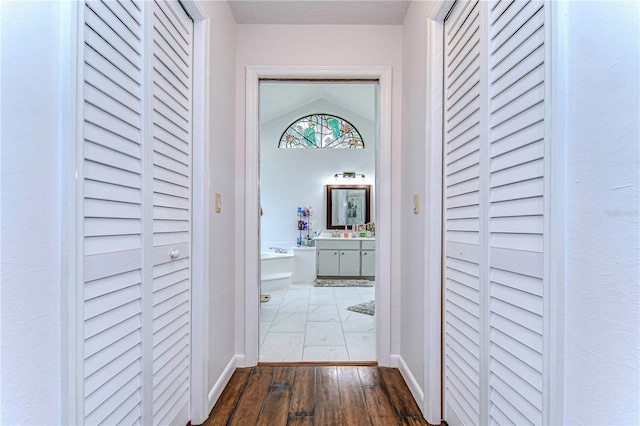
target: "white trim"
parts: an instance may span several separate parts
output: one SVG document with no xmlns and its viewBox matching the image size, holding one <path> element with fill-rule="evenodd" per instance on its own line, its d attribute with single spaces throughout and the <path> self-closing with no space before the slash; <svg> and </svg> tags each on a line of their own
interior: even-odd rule
<svg viewBox="0 0 640 426">
<path fill-rule="evenodd" d="M 82 336 L 82 288 L 81 284 L 82 264 L 77 257 L 81 246 L 81 222 L 78 215 L 82 205 L 82 192 L 80 182 L 83 177 L 78 175 L 81 168 L 83 137 L 83 75 L 84 63 L 82 30 L 84 26 L 84 3 L 69 3 L 68 12 L 69 33 L 66 35 L 69 48 L 69 72 L 63 86 L 68 87 L 68 98 L 62 122 L 66 123 L 65 134 L 61 139 L 62 158 L 61 171 L 62 216 L 61 233 L 61 328 L 67 332 L 61 332 L 61 392 L 62 400 L 67 402 L 61 410 L 61 424 L 79 424 L 82 419 L 83 396 L 82 391 L 82 346 L 78 336 Z"/>
<path fill-rule="evenodd" d="M 202 424 L 209 416 L 209 414 L 226 386 L 238 365 L 241 358 L 239 355 L 234 355 L 230 360 L 218 379 L 209 391 L 207 395 L 207 415 L 203 418 L 192 418 L 192 424 Z"/>
<path fill-rule="evenodd" d="M 2 111 L 1 92 L 0 94 L 0 148 L 2 142 L 2 123 L 1 119 L 2 115 Z M 63 361 L 61 365 L 63 382 L 61 395 L 65 397 L 65 388 L 64 379 L 65 365 Z M 65 310 L 66 305 L 63 298 L 61 306 L 61 314 L 63 318 L 63 322 L 66 315 Z M 64 352 L 65 348 L 64 341 L 64 337 L 63 337 L 61 346 L 62 350 L 62 360 L 64 360 Z M 2 293 L 0 290 L 0 319 L 2 318 L 1 312 L 2 310 Z M 2 53 L 0 50 L 0 77 L 2 74 Z M 0 176 L 2 176 L 1 172 L 2 168 L 2 154 L 0 149 Z M 0 350 L 0 373 L 2 370 L 2 350 Z M 2 4 L 0 1 L 0 23 L 2 18 Z M 66 241 L 63 234 L 61 245 L 63 248 Z M 0 277 L 4 276 L 2 273 L 2 262 L 0 262 Z M 2 252 L 2 238 L 0 238 L 0 256 Z M 0 225 L 2 222 L 2 208 L 0 208 Z M 2 419 L 2 406 L 0 403 L 0 419 Z M 2 33 L 0 30 L 0 47 L 2 44 Z M 2 188 L 0 184 L 0 200 L 2 200 Z M 2 325 L 0 321 L 0 336 L 2 336 Z M 0 380 L 0 395 L 2 395 L 2 384 Z M 64 290 L 64 278 L 62 281 L 62 290 Z M 65 212 L 63 208 L 62 217 L 64 217 Z M 63 409 L 62 417 L 64 418 L 65 414 Z M 62 195 L 64 198 L 64 191 Z M 64 157 L 64 151 L 63 153 L 63 159 Z M 62 162 L 64 165 L 64 160 Z"/>
<path fill-rule="evenodd" d="M 179 0 L 182 5 L 189 16 L 191 17 L 195 24 L 201 21 L 207 21 L 210 17 L 205 8 L 203 4 L 202 4 L 204 0 Z M 208 39 L 204 42 L 208 44 L 209 40 Z"/>
<path fill-rule="evenodd" d="M 259 331 L 259 299 L 260 287 L 259 256 L 260 252 L 259 243 L 259 153 L 258 129 L 259 95 L 259 75 L 257 71 L 247 66 L 246 73 L 246 90 L 245 105 L 246 109 L 245 158 L 245 202 L 244 239 L 245 243 L 244 264 L 244 307 L 238 311 L 244 313 L 242 324 L 244 336 L 244 366 L 252 366 L 257 365 L 258 359 Z"/>
<path fill-rule="evenodd" d="M 397 360 L 398 368 L 410 391 L 415 401 L 424 401 L 424 393 L 415 377 L 412 375 L 411 370 L 407 365 L 402 356 L 398 356 Z M 421 411 L 424 417 L 426 417 L 424 407 L 420 406 L 423 404 L 418 404 Z"/>
<path fill-rule="evenodd" d="M 391 301 L 392 297 L 391 282 L 391 262 L 384 262 L 385 258 L 391 260 L 392 197 L 392 172 L 391 167 L 392 151 L 391 147 L 392 133 L 392 72 L 390 67 L 379 72 L 378 101 L 378 140 L 376 158 L 376 195 L 375 200 L 376 222 L 380 225 L 376 227 L 376 315 L 376 358 L 379 364 L 383 366 L 389 365 L 391 350 Z"/>
<path fill-rule="evenodd" d="M 560 119 L 567 110 L 566 99 L 563 88 L 566 87 L 567 69 L 561 59 L 568 57 L 567 46 L 563 43 L 567 26 L 560 22 L 561 17 L 566 20 L 567 2 L 545 2 L 545 9 L 545 166 L 545 194 L 544 227 L 545 231 L 544 248 L 544 326 L 544 348 L 543 369 L 546 373 L 543 377 L 543 423 L 550 425 L 564 425 L 564 329 L 565 231 L 565 161 L 566 121 Z"/>
<path fill-rule="evenodd" d="M 245 177 L 244 258 L 240 260 L 244 275 L 244 295 L 243 306 L 238 306 L 238 311 L 245 313 L 239 318 L 244 336 L 244 344 L 245 366 L 256 365 L 258 360 L 259 248 L 259 192 L 258 169 L 259 165 L 258 118 L 259 83 L 260 78 L 347 79 L 379 79 L 379 115 L 378 140 L 376 160 L 376 210 L 378 226 L 376 255 L 377 275 L 376 298 L 378 302 L 376 319 L 377 323 L 377 358 L 379 365 L 390 366 L 391 340 L 391 263 L 380 259 L 391 259 L 391 187 L 391 113 L 392 71 L 391 67 L 370 67 L 362 66 L 348 67 L 280 66 L 246 66 L 245 155 Z"/>
<path fill-rule="evenodd" d="M 426 95 L 428 108 L 425 133 L 427 137 L 425 154 L 426 176 L 426 188 L 429 189 L 425 201 L 425 211 L 430 212 L 425 218 L 425 239 L 427 246 L 425 251 L 424 268 L 425 284 L 424 317 L 424 352 L 425 356 L 424 377 L 424 397 L 422 401 L 424 418 L 431 424 L 440 424 L 442 417 L 442 349 L 441 343 L 442 329 L 442 218 L 443 195 L 442 191 L 443 179 L 443 91 L 444 73 L 443 69 L 444 53 L 443 45 L 444 29 L 444 19 L 454 2 L 441 0 L 434 3 L 428 15 L 427 32 L 429 39 L 427 46 L 427 60 L 426 69 L 428 73 L 427 91 Z"/>
<path fill-rule="evenodd" d="M 453 7 L 457 0 L 434 0 L 432 3 L 431 8 L 428 12 L 428 20 L 439 23 L 443 27 L 445 18 Z M 435 43 L 439 46 L 440 51 L 442 51 L 442 44 L 443 40 L 439 40 L 439 43 Z M 438 42 L 438 39 L 433 41 Z"/>
<path fill-rule="evenodd" d="M 390 357 L 390 361 L 388 367 L 395 368 L 399 368 L 401 355 L 397 354 L 391 354 Z"/>
<path fill-rule="evenodd" d="M 193 53 L 193 90 L 192 109 L 193 113 L 192 142 L 192 247 L 191 327 L 190 417 L 193 424 L 201 424 L 208 418 L 210 411 L 207 390 L 209 383 L 209 266 L 210 240 L 210 155 L 208 142 L 210 138 L 210 87 L 209 83 L 210 67 L 210 40 L 211 24 L 209 19 L 199 12 L 198 2 L 186 1 L 182 4 L 194 20 Z"/>
</svg>

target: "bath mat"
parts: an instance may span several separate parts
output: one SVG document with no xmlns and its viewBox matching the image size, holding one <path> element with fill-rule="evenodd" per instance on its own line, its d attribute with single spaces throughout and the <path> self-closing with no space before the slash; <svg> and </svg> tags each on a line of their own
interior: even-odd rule
<svg viewBox="0 0 640 426">
<path fill-rule="evenodd" d="M 348 310 L 355 312 L 373 316 L 375 313 L 375 300 L 370 301 L 359 304 L 347 307 L 347 311 Z"/>
<path fill-rule="evenodd" d="M 375 281 L 359 279 L 316 279 L 314 283 L 314 287 L 374 287 Z"/>
</svg>

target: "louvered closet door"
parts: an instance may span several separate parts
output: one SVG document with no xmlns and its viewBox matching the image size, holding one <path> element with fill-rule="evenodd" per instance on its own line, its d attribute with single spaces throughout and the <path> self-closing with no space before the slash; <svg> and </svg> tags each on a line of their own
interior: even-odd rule
<svg viewBox="0 0 640 426">
<path fill-rule="evenodd" d="M 445 62 L 444 189 L 444 227 L 444 287 L 444 398 L 445 418 L 451 425 L 462 424 L 472 425 L 480 423 L 479 399 L 480 387 L 480 290 L 481 236 L 480 211 L 481 195 L 480 168 L 480 66 L 479 3 L 475 1 L 457 3 L 446 21 L 444 46 Z"/>
<path fill-rule="evenodd" d="M 153 399 L 153 424 L 185 424 L 190 420 L 189 413 L 191 284 L 190 259 L 191 177 L 191 144 L 192 32 L 193 24 L 179 4 L 174 2 L 154 2 L 152 6 L 153 18 L 152 44 L 153 60 L 152 84 L 153 156 Z"/>
<path fill-rule="evenodd" d="M 142 177 L 142 124 L 142 13 L 138 5 L 130 2 L 106 2 L 90 1 L 85 6 L 84 48 L 83 163 L 83 203 L 81 207 L 83 221 L 82 264 L 83 276 L 82 337 L 82 353 L 83 405 L 81 414 L 86 424 L 134 424 L 140 422 L 142 413 L 142 296 L 143 292 Z"/>
<path fill-rule="evenodd" d="M 78 189 L 82 199 L 79 208 L 82 238 L 80 251 L 82 276 L 79 342 L 82 364 L 78 369 L 82 385 L 77 422 L 85 424 L 187 424 L 189 420 L 190 323 L 191 111 L 192 23 L 177 2 L 122 1 L 89 1 L 84 4 L 83 88 L 81 159 L 79 166 L 82 182 Z"/>
<path fill-rule="evenodd" d="M 490 115 L 489 124 L 489 273 L 489 421 L 493 424 L 543 424 L 543 282 L 544 274 L 543 241 L 545 126 L 545 86 L 544 10 L 543 2 L 492 2 L 489 14 L 489 54 L 490 61 L 489 84 Z"/>
<path fill-rule="evenodd" d="M 450 425 L 501 424 L 541 424 L 545 423 L 544 384 L 548 382 L 544 366 L 544 299 L 545 195 L 545 86 L 544 3 L 537 1 L 514 1 L 472 2 L 462 1 L 456 3 L 445 23 L 445 172 L 444 347 L 444 418 Z M 457 95 L 457 87 L 464 87 L 463 94 Z"/>
</svg>

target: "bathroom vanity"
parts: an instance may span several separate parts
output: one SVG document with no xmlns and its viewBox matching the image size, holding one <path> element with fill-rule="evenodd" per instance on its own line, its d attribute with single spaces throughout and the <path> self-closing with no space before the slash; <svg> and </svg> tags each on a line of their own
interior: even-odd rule
<svg viewBox="0 0 640 426">
<path fill-rule="evenodd" d="M 317 277 L 340 277 L 363 278 L 373 279 L 375 276 L 375 238 L 359 237 L 358 238 L 316 237 L 316 273 Z"/>
</svg>

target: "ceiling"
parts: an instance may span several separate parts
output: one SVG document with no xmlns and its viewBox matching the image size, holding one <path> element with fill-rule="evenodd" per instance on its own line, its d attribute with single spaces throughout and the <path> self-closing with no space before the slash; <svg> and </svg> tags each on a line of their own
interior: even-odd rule
<svg viewBox="0 0 640 426">
<path fill-rule="evenodd" d="M 227 0 L 237 24 L 301 24 L 305 25 L 316 24 L 343 25 L 401 25 L 411 1 L 403 0 L 281 0 L 277 1 L 269 0 Z"/>
<path fill-rule="evenodd" d="M 353 82 L 345 83 L 305 82 L 261 82 L 260 87 L 260 123 L 266 123 L 286 113 L 318 100 L 325 100 L 355 113 L 363 117 L 375 122 L 376 110 L 376 92 L 377 84 L 372 82 L 362 83 Z M 327 111 L 315 111 L 321 113 Z"/>
</svg>

